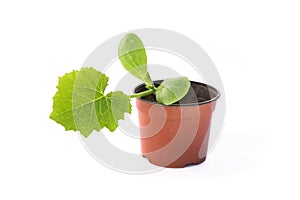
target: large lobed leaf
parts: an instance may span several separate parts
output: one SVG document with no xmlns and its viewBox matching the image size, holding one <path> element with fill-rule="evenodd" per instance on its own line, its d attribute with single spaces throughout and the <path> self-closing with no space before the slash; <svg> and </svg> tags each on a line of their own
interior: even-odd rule
<svg viewBox="0 0 300 200">
<path fill-rule="evenodd" d="M 75 125 L 72 108 L 72 105 L 71 100 L 73 96 L 73 91 L 74 85 L 78 72 L 79 71 L 74 70 L 73 72 L 67 73 L 62 77 L 59 77 L 59 83 L 57 86 L 58 90 L 53 98 L 53 111 L 50 115 L 50 118 L 54 120 L 58 123 L 60 124 L 64 124 L 65 129 L 68 130 L 72 130 L 76 131 L 77 129 Z"/>
<path fill-rule="evenodd" d="M 99 131 L 101 128 L 106 127 L 111 131 L 113 131 L 117 128 L 119 119 L 124 119 L 124 112 L 130 113 L 131 109 L 130 98 L 122 92 L 112 92 L 105 96 L 104 92 L 108 82 L 108 77 L 92 68 L 83 68 L 79 71 L 74 71 L 65 75 L 65 76 L 59 78 L 59 85 L 57 86 L 58 90 L 53 99 L 53 111 L 49 117 L 64 126 L 66 130 L 77 130 L 87 138 L 93 130 Z"/>
<path fill-rule="evenodd" d="M 117 92 L 111 92 L 102 98 L 101 97 L 100 104 L 100 122 L 101 126 L 103 126 L 107 127 L 110 131 L 114 131 L 118 126 L 118 120 L 120 119 L 124 119 L 124 114 L 125 112 L 130 113 L 131 111 L 131 107 L 130 100 L 127 95 L 119 91 L 115 91 Z"/>
</svg>

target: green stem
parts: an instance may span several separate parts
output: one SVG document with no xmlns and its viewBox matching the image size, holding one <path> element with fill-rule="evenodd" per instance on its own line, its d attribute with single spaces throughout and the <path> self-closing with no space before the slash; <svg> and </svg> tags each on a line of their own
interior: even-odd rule
<svg viewBox="0 0 300 200">
<path fill-rule="evenodd" d="M 138 98 L 146 96 L 154 93 L 155 91 L 155 89 L 151 89 L 138 93 L 133 94 L 129 97 L 132 98 Z"/>
</svg>

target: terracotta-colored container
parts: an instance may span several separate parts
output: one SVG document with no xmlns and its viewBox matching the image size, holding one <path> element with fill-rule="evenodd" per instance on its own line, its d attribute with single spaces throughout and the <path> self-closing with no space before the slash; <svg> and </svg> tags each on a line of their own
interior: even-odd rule
<svg viewBox="0 0 300 200">
<path fill-rule="evenodd" d="M 212 113 L 215 109 L 216 101 L 219 97 L 219 92 L 214 88 L 203 83 L 191 82 L 191 88 L 186 96 L 181 101 L 169 106 L 163 105 L 155 102 L 153 97 L 143 98 L 136 99 L 136 105 L 138 109 L 142 155 L 148 159 L 153 164 L 164 167 L 175 168 L 180 168 L 192 164 L 199 164 L 206 159 Z M 145 85 L 139 85 L 135 90 L 136 93 L 146 90 Z M 158 86 L 162 81 L 154 81 L 155 85 Z"/>
</svg>

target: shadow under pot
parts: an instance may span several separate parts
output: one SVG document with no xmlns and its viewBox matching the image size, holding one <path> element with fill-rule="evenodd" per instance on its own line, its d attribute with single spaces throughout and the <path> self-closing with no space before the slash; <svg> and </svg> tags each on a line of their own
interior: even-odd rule
<svg viewBox="0 0 300 200">
<path fill-rule="evenodd" d="M 161 104 L 156 101 L 155 95 L 152 94 L 141 98 L 136 99 L 136 104 L 138 111 L 140 130 L 140 135 L 142 155 L 148 159 L 150 163 L 159 166 L 171 168 L 181 168 L 193 164 L 199 164 L 206 160 L 211 120 L 211 117 L 216 105 L 216 101 L 220 95 L 218 91 L 213 87 L 203 83 L 195 82 L 191 81 L 191 86 L 187 95 L 178 102 L 168 106 Z M 135 88 L 135 93 L 138 93 L 147 90 L 144 83 Z M 157 88 L 163 80 L 153 82 Z"/>
</svg>

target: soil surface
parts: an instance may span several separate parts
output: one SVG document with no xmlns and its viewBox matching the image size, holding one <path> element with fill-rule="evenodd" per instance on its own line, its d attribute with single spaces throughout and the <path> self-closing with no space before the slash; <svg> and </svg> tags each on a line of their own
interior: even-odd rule
<svg viewBox="0 0 300 200">
<path fill-rule="evenodd" d="M 179 101 L 174 103 L 175 104 L 184 104 L 199 103 L 204 102 L 210 100 L 210 99 L 202 97 L 201 97 L 196 96 L 195 98 L 195 95 L 187 95 L 184 97 Z M 148 95 L 144 97 L 141 98 L 149 101 L 156 102 L 157 102 L 156 97 L 154 94 L 150 94 L 152 95 Z"/>
<path fill-rule="evenodd" d="M 191 80 L 191 86 L 186 96 L 181 99 L 180 101 L 176 102 L 173 104 L 171 105 L 190 104 L 200 104 L 208 101 L 216 97 L 217 97 L 218 93 L 215 89 L 205 84 L 201 83 L 193 82 Z M 154 94 L 152 94 L 141 98 L 152 102 L 156 102 L 157 104 L 156 98 Z M 141 92 L 146 90 L 145 86 L 143 85 L 139 86 L 138 86 L 135 91 L 136 93 Z M 158 87 L 159 85 L 162 81 L 154 81 L 155 86 Z"/>
</svg>

